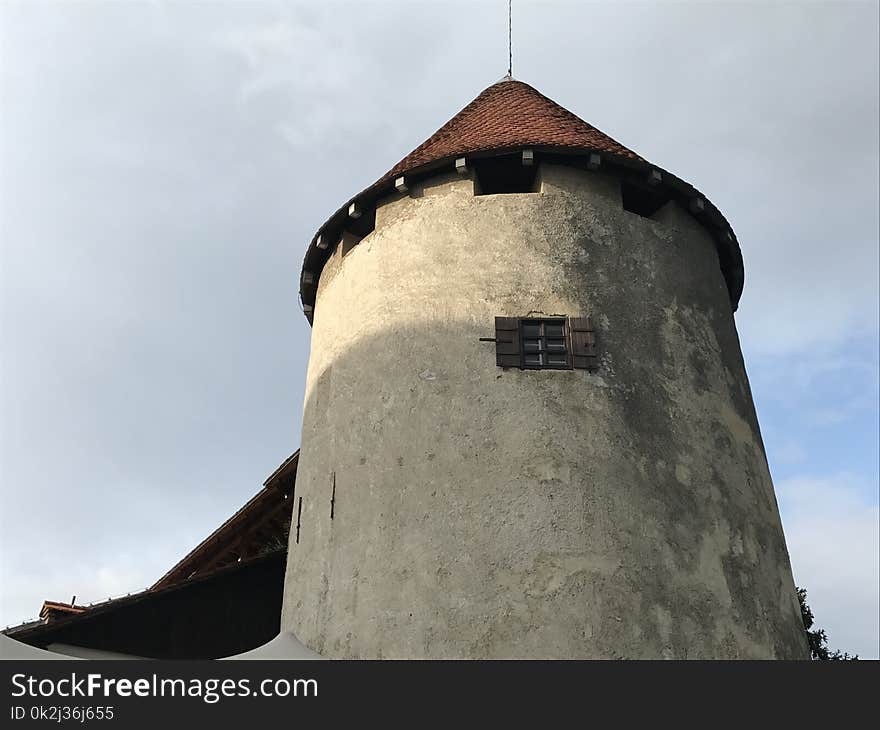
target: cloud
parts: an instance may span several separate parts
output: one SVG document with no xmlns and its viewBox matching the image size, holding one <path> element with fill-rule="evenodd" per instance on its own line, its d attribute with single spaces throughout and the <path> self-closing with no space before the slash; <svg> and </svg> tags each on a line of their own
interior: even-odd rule
<svg viewBox="0 0 880 730">
<path fill-rule="evenodd" d="M 808 590 L 808 602 L 816 616 L 817 626 L 827 630 L 830 646 L 869 658 L 877 658 L 880 651 L 880 516 L 876 499 L 876 486 L 863 485 L 851 474 L 842 473 L 833 476 L 821 477 L 802 476 L 787 479 L 776 485 L 796 584 Z"/>
<path fill-rule="evenodd" d="M 784 413 L 790 421 L 795 418 L 798 423 L 797 437 L 802 441 L 807 432 L 825 432 L 831 443 L 839 425 L 861 432 L 875 420 L 880 398 L 880 369 L 876 339 L 850 337 L 841 343 L 815 346 L 807 353 L 767 354 L 746 352 L 753 391 L 763 413 Z M 790 431 L 786 436 L 786 443 L 792 443 L 793 437 Z M 773 420 L 762 424 L 774 427 Z M 786 446 L 786 454 L 792 450 Z"/>
</svg>

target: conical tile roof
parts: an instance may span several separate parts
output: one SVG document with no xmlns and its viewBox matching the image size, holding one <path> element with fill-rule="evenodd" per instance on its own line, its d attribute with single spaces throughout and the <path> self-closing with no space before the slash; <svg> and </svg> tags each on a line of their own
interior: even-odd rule
<svg viewBox="0 0 880 730">
<path fill-rule="evenodd" d="M 641 161 L 638 155 L 525 83 L 517 80 L 505 79 L 487 88 L 429 138 L 404 158 L 381 179 L 388 179 L 429 163 L 455 155 L 465 155 L 473 152 L 532 146 L 593 150 Z"/>
<path fill-rule="evenodd" d="M 306 316 L 311 323 L 321 271 L 342 231 L 384 197 L 395 194 L 395 180 L 403 175 L 407 184 L 445 169 L 452 170 L 456 158 L 500 154 L 530 148 L 541 157 L 582 166 L 585 154 L 600 153 L 602 169 L 611 174 L 643 176 L 654 184 L 660 181 L 671 197 L 690 208 L 715 239 L 719 260 L 735 311 L 743 288 L 744 272 L 741 252 L 735 235 L 721 212 L 694 187 L 674 175 L 651 164 L 634 152 L 523 82 L 506 78 L 487 88 L 445 124 L 374 183 L 347 202 L 320 227 L 307 250 L 300 281 L 300 296 Z"/>
</svg>

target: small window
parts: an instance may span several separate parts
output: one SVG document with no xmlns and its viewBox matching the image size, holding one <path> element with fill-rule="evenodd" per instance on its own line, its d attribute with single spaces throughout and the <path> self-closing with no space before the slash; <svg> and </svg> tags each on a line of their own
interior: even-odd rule
<svg viewBox="0 0 880 730">
<path fill-rule="evenodd" d="M 596 369 L 597 363 L 593 326 L 589 317 L 520 318 L 496 317 L 496 364 L 501 367 L 513 367 L 523 369 Z"/>
<path fill-rule="evenodd" d="M 474 162 L 475 174 L 475 196 L 486 195 L 537 192 L 537 165 L 524 165 L 520 155 L 481 159 Z"/>
<path fill-rule="evenodd" d="M 666 188 L 655 189 L 643 184 L 632 182 L 621 182 L 621 191 L 622 205 L 625 210 L 647 218 L 651 217 L 670 200 L 670 196 Z"/>
</svg>

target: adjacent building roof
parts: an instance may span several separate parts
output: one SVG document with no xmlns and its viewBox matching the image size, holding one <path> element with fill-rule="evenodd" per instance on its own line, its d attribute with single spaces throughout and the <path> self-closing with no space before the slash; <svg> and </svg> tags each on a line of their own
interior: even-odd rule
<svg viewBox="0 0 880 730">
<path fill-rule="evenodd" d="M 56 645 L 124 654 L 129 656 L 171 659 L 202 659 L 229 656 L 253 649 L 267 642 L 277 634 L 280 619 L 286 550 L 279 550 L 242 560 L 186 580 L 96 604 L 77 612 L 65 612 L 50 620 L 41 620 L 6 629 L 3 633 L 11 638 L 32 646 L 52 649 Z"/>
<path fill-rule="evenodd" d="M 298 449 L 281 464 L 265 482 L 263 488 L 243 506 L 174 566 L 152 586 L 151 590 L 161 589 L 214 571 L 252 557 L 276 550 L 286 549 L 292 510 L 293 497 L 299 454 Z"/>
<path fill-rule="evenodd" d="M 78 614 L 87 610 L 87 606 L 76 605 L 73 603 L 67 604 L 55 601 L 45 600 L 41 609 L 39 616 L 42 621 L 49 621 L 59 617 Z"/>
<path fill-rule="evenodd" d="M 29 630 L 86 615 L 128 605 L 130 602 L 181 584 L 208 577 L 234 566 L 244 564 L 266 555 L 278 552 L 286 552 L 299 454 L 298 449 L 282 463 L 265 481 L 262 489 L 175 565 L 153 585 L 145 591 L 89 605 L 79 605 L 46 600 L 42 606 L 39 619 L 7 628 L 3 633 L 16 636 Z"/>
<path fill-rule="evenodd" d="M 689 184 L 651 164 L 634 152 L 523 82 L 507 78 L 486 89 L 444 125 L 373 184 L 348 201 L 321 226 L 306 252 L 300 284 L 300 295 L 307 318 L 311 321 L 321 271 L 341 233 L 354 222 L 349 216 L 350 205 L 355 204 L 357 210 L 366 210 L 382 198 L 395 194 L 394 180 L 401 176 L 417 179 L 452 168 L 456 157 L 502 154 L 528 148 L 557 162 L 577 162 L 593 152 L 601 155 L 602 168 L 626 174 L 653 175 L 668 189 L 671 198 L 676 198 L 690 206 L 696 217 L 713 233 L 733 308 L 737 307 L 743 286 L 744 272 L 741 253 L 736 237 L 725 218 L 711 202 Z"/>
</svg>

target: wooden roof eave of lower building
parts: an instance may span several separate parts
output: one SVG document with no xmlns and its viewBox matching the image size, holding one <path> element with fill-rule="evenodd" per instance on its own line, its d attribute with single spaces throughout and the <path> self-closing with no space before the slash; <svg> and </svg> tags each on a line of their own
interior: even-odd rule
<svg viewBox="0 0 880 730">
<path fill-rule="evenodd" d="M 163 588 L 178 582 L 190 579 L 194 575 L 206 570 L 211 570 L 221 562 L 225 552 L 234 547 L 240 542 L 243 535 L 249 533 L 266 520 L 276 518 L 283 508 L 292 504 L 292 493 L 282 491 L 283 486 L 294 481 L 298 462 L 299 450 L 297 450 L 265 481 L 264 487 L 219 527 L 193 549 L 151 586 L 151 590 Z"/>
<path fill-rule="evenodd" d="M 203 582 L 218 579 L 229 572 L 247 568 L 262 561 L 275 559 L 280 551 L 277 551 L 222 567 L 198 576 L 184 582 L 180 582 L 160 588 L 150 588 L 140 592 L 86 607 L 83 611 L 58 618 L 50 622 L 40 622 L 36 625 L 24 627 L 9 632 L 16 640 L 31 644 L 39 643 L 54 632 L 80 622 L 91 621 L 119 608 L 191 588 Z"/>
</svg>

